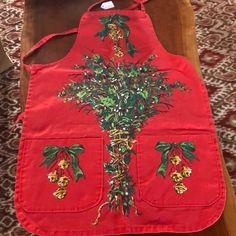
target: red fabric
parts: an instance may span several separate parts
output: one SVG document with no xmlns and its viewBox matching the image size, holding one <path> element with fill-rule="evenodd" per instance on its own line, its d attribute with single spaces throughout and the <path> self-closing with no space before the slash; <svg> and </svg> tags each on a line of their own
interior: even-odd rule
<svg viewBox="0 0 236 236">
<path fill-rule="evenodd" d="M 201 230 L 213 224 L 220 216 L 223 210 L 225 202 L 225 192 L 219 151 L 206 90 L 204 85 L 191 64 L 183 57 L 170 54 L 163 48 L 156 36 L 150 18 L 143 10 L 108 10 L 86 12 L 82 17 L 79 24 L 77 38 L 69 53 L 62 59 L 45 65 L 35 64 L 30 66 L 31 74 L 18 157 L 15 197 L 15 205 L 19 221 L 28 230 L 39 235 L 71 236 L 78 235 L 105 235 L 135 233 L 184 232 L 192 232 Z M 101 129 L 95 113 L 79 112 L 76 105 L 65 105 L 62 100 L 58 99 L 57 94 L 71 79 L 69 75 L 73 73 L 73 64 L 84 64 L 83 55 L 88 53 L 90 49 L 106 57 L 112 57 L 111 43 L 105 39 L 105 43 L 93 35 L 102 28 L 98 18 L 115 13 L 129 16 L 130 40 L 137 48 L 139 52 L 133 58 L 126 54 L 125 60 L 132 62 L 145 60 L 151 53 L 158 56 L 153 63 L 160 70 L 168 73 L 168 80 L 173 82 L 177 79 L 192 90 L 188 93 L 174 92 L 172 108 L 166 113 L 151 117 L 138 134 L 135 149 L 138 155 L 132 155 L 129 170 L 135 184 L 135 195 L 136 203 L 143 215 L 137 217 L 133 212 L 127 217 L 104 208 L 102 217 L 99 224 L 95 226 L 91 224 L 97 214 L 97 207 L 107 199 L 109 176 L 104 173 L 103 162 L 111 160 L 105 146 L 109 141 L 108 134 Z M 83 167 L 87 177 L 78 183 L 71 183 L 68 190 L 70 194 L 63 201 L 59 201 L 52 196 L 53 186 L 46 180 L 47 169 L 38 167 L 42 160 L 42 149 L 48 145 L 70 145 L 74 143 L 81 143 L 87 151 L 80 157 L 80 162 Z M 151 176 L 160 162 L 160 154 L 155 151 L 153 147 L 157 141 L 178 142 L 186 139 L 191 140 L 196 146 L 196 153 L 199 159 L 191 166 L 195 174 L 185 181 L 189 189 L 184 195 L 177 195 L 173 190 L 171 180 L 164 179 L 160 176 Z M 33 48 L 32 52 L 52 37 L 48 36 Z M 65 33 L 73 33 L 74 29 Z"/>
</svg>

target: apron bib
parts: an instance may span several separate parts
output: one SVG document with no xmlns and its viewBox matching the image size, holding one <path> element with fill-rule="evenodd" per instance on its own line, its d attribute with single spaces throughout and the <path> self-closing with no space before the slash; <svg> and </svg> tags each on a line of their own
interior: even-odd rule
<svg viewBox="0 0 236 236">
<path fill-rule="evenodd" d="M 63 59 L 51 63 L 24 65 L 31 73 L 19 149 L 15 193 L 15 207 L 19 221 L 26 229 L 38 235 L 70 236 L 79 235 L 106 235 L 169 232 L 192 232 L 202 230 L 218 220 L 223 210 L 225 202 L 225 193 L 220 154 L 206 89 L 193 67 L 184 57 L 171 54 L 164 49 L 157 38 L 150 18 L 144 10 L 144 1 L 136 1 L 129 9 L 121 10 L 92 11 L 93 7 L 102 1 L 92 5 L 81 18 L 78 28 L 47 36 L 37 43 L 23 59 L 29 56 L 51 39 L 57 36 L 76 33 L 77 37 L 70 51 Z"/>
</svg>

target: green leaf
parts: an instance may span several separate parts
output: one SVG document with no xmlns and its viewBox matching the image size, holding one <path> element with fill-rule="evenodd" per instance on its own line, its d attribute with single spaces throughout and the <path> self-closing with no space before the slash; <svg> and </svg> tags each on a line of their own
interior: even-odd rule
<svg viewBox="0 0 236 236">
<path fill-rule="evenodd" d="M 129 77 L 134 77 L 138 76 L 138 73 L 137 68 L 134 67 L 133 66 L 128 74 Z"/>
<path fill-rule="evenodd" d="M 111 22 L 112 20 L 113 19 L 109 16 L 107 17 L 106 15 L 105 17 L 101 17 L 99 20 L 101 23 L 106 25 L 107 24 Z"/>
<path fill-rule="evenodd" d="M 102 56 L 101 56 L 98 54 L 94 54 L 93 56 L 93 60 L 97 63 L 99 63 L 103 62 L 103 60 Z"/>
<path fill-rule="evenodd" d="M 104 120 L 108 122 L 109 121 L 116 115 L 114 114 L 109 114 L 105 116 L 104 119 Z"/>
<path fill-rule="evenodd" d="M 102 68 L 100 67 L 94 69 L 94 73 L 96 76 L 100 75 L 104 72 Z"/>
<path fill-rule="evenodd" d="M 138 52 L 137 51 L 137 50 L 133 44 L 128 41 L 127 41 L 126 45 L 128 53 L 133 57 L 134 53 Z"/>
<path fill-rule="evenodd" d="M 159 98 L 156 96 L 154 96 L 152 97 L 154 102 L 157 103 L 159 102 Z"/>
<path fill-rule="evenodd" d="M 165 152 L 170 150 L 172 146 L 170 143 L 164 142 L 158 142 L 155 147 L 156 150 L 158 151 Z"/>
<path fill-rule="evenodd" d="M 164 178 L 166 175 L 166 173 L 168 165 L 168 151 L 165 151 L 162 155 L 161 162 L 156 172 L 156 175 L 158 175 L 158 174 L 163 176 Z"/>
<path fill-rule="evenodd" d="M 130 34 L 129 28 L 126 24 L 122 23 L 118 23 L 118 25 L 124 32 L 124 37 L 127 41 Z"/>
<path fill-rule="evenodd" d="M 138 112 L 142 113 L 143 112 L 145 108 L 144 104 L 140 103 L 140 105 L 139 103 L 137 107 L 138 111 Z"/>
<path fill-rule="evenodd" d="M 189 151 L 195 151 L 195 146 L 192 142 L 184 141 L 186 142 L 182 142 L 178 145 L 180 145 L 182 149 Z"/>
<path fill-rule="evenodd" d="M 84 91 L 78 91 L 80 92 L 76 93 L 76 96 L 80 98 L 81 99 L 83 99 L 86 95 L 87 93 Z"/>
<path fill-rule="evenodd" d="M 135 94 L 130 94 L 127 100 L 127 108 L 133 108 L 133 107 L 135 104 L 136 98 Z"/>
<path fill-rule="evenodd" d="M 131 159 L 130 154 L 126 154 L 124 157 L 124 161 L 127 165 L 129 163 Z"/>
<path fill-rule="evenodd" d="M 142 91 L 143 92 L 139 91 L 138 94 L 140 94 L 146 101 L 149 96 L 149 94 L 147 90 L 146 90 Z"/>
<path fill-rule="evenodd" d="M 84 176 L 83 172 L 80 168 L 79 165 L 79 161 L 77 157 L 73 155 L 71 155 L 72 167 L 73 172 L 76 183 L 79 179 L 80 178 Z"/>
<path fill-rule="evenodd" d="M 183 150 L 183 154 L 185 158 L 186 158 L 191 162 L 195 159 L 197 159 L 196 155 L 192 153 L 192 152 L 187 150 Z"/>
<path fill-rule="evenodd" d="M 111 107 L 115 105 L 115 102 L 112 98 L 108 97 L 102 97 L 100 100 L 102 104 L 108 107 Z"/>
<path fill-rule="evenodd" d="M 107 28 L 103 28 L 103 29 L 98 32 L 97 32 L 95 36 L 99 36 L 103 41 L 104 39 L 107 35 L 108 35 L 109 31 Z"/>
<path fill-rule="evenodd" d="M 129 17 L 124 15 L 114 15 L 114 17 L 119 23 L 123 23 L 129 20 Z"/>
<path fill-rule="evenodd" d="M 104 163 L 104 166 L 105 172 L 111 174 L 116 171 L 116 168 L 110 163 Z"/>
<path fill-rule="evenodd" d="M 125 146 L 121 146 L 119 149 L 119 150 L 121 153 L 125 153 L 127 151 L 127 147 Z"/>
<path fill-rule="evenodd" d="M 81 145 L 79 144 L 75 144 L 70 146 L 68 151 L 70 155 L 71 154 L 75 156 L 79 154 L 83 153 L 84 149 L 85 148 Z"/>
</svg>

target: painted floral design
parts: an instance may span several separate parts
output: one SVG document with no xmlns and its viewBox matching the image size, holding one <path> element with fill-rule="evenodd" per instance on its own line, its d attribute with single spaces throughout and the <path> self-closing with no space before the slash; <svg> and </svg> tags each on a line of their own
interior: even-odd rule
<svg viewBox="0 0 236 236">
<path fill-rule="evenodd" d="M 62 147 L 56 146 L 48 146 L 44 148 L 43 153 L 44 158 L 40 166 L 45 165 L 50 171 L 48 174 L 48 178 L 49 182 L 57 184 L 58 188 L 52 195 L 58 199 L 62 199 L 66 196 L 67 192 L 66 188 L 70 182 L 71 170 L 72 170 L 73 175 L 76 182 L 82 177 L 84 177 L 84 174 L 82 170 L 79 166 L 79 161 L 77 157 L 80 154 L 84 152 L 84 147 L 79 144 L 75 144 L 69 147 L 63 146 Z"/>
<path fill-rule="evenodd" d="M 133 145 L 136 141 L 136 133 L 140 131 L 145 122 L 152 116 L 168 111 L 171 106 L 167 97 L 172 97 L 174 89 L 185 90 L 184 85 L 177 81 L 168 84 L 166 74 L 160 73 L 156 67 L 151 64 L 156 56 L 150 56 L 146 61 L 137 63 L 115 63 L 114 60 L 104 59 L 101 55 L 95 54 L 91 56 L 85 56 L 85 66 L 76 65 L 75 68 L 79 77 L 78 81 L 74 81 L 67 84 L 59 95 L 65 102 L 74 102 L 80 106 L 80 109 L 89 112 L 93 111 L 97 114 L 102 129 L 107 131 L 110 138 L 110 143 L 106 146 L 112 160 L 104 164 L 105 172 L 111 176 L 109 183 L 110 187 L 108 194 L 108 201 L 102 204 L 98 210 L 98 216 L 94 223 L 97 224 L 100 216 L 102 207 L 108 205 L 110 210 L 114 209 L 122 211 L 124 215 L 129 215 L 131 206 L 135 207 L 137 215 L 138 211 L 133 198 L 134 192 L 134 184 L 128 170 L 132 154 L 134 154 Z M 83 71 L 82 80 L 80 76 Z"/>
<path fill-rule="evenodd" d="M 174 184 L 174 188 L 177 194 L 183 194 L 188 188 L 184 185 L 183 181 L 185 177 L 186 178 L 190 177 L 192 173 L 192 169 L 188 166 L 186 166 L 193 162 L 192 161 L 197 159 L 197 157 L 194 153 L 195 149 L 195 145 L 191 142 L 187 141 L 182 141 L 184 142 L 176 143 L 158 142 L 156 145 L 156 150 L 162 152 L 161 162 L 157 169 L 156 174 L 161 176 L 166 177 L 166 175 L 170 175 L 170 177 Z M 169 173 L 168 171 L 169 168 Z"/>
</svg>

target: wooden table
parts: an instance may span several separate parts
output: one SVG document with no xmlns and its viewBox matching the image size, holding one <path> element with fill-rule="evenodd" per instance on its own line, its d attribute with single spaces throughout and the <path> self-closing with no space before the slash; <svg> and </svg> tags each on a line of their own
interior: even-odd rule
<svg viewBox="0 0 236 236">
<path fill-rule="evenodd" d="M 201 77 L 200 66 L 196 45 L 194 16 L 193 11 L 189 0 L 152 0 L 145 4 L 147 11 L 151 17 L 155 28 L 156 33 L 163 46 L 170 52 L 176 54 L 186 56 L 195 67 Z M 45 35 L 55 32 L 60 32 L 73 27 L 77 26 L 79 20 L 81 15 L 94 0 L 49 0 L 25 0 L 25 6 L 24 25 L 22 39 L 22 54 L 25 54 L 33 44 Z M 227 189 L 227 199 L 225 209 L 220 219 L 212 226 L 202 232 L 187 234 L 151 234 L 154 235 L 162 235 L 169 236 L 173 235 L 200 236 L 236 236 L 236 203 L 235 198 L 230 181 L 229 176 L 222 157 L 226 185 Z M 75 36 L 72 35 L 50 42 L 41 49 L 37 51 L 37 54 L 30 60 L 35 63 L 47 63 L 58 59 L 64 56 L 75 40 Z M 27 73 L 22 70 L 20 83 L 21 97 L 21 101 L 22 111 L 24 109 L 28 86 Z M 118 7 L 123 8 L 129 5 L 131 1 L 122 1 L 120 0 L 115 2 Z"/>
</svg>

